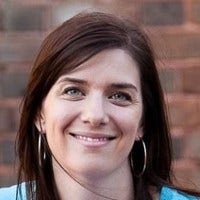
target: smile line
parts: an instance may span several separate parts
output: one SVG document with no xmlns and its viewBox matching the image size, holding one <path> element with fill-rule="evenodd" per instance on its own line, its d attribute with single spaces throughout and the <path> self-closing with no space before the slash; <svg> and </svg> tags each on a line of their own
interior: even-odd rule
<svg viewBox="0 0 200 200">
<path fill-rule="evenodd" d="M 73 133 L 71 133 L 69 134 L 77 139 L 90 142 L 99 142 L 112 140 L 116 138 L 117 137 L 110 137 L 112 136 L 106 137 L 102 137 L 104 136 L 100 137 L 94 137 L 96 136 L 92 137 L 91 137 L 83 135 L 77 135 Z"/>
</svg>

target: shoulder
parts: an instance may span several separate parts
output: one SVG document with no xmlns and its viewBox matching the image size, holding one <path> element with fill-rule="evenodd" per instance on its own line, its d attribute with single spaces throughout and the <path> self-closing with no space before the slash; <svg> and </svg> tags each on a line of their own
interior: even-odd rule
<svg viewBox="0 0 200 200">
<path fill-rule="evenodd" d="M 16 196 L 17 198 L 18 196 L 19 200 L 26 200 L 25 189 L 25 183 L 23 183 L 18 186 L 21 187 L 22 196 L 21 197 L 23 198 L 20 198 L 20 196 L 19 192 L 17 192 L 18 185 L 12 185 L 14 186 L 0 188 L 0 200 L 16 200 Z"/>
<path fill-rule="evenodd" d="M 160 197 L 159 200 L 200 200 L 200 197 L 197 197 L 190 195 L 187 194 L 177 190 L 169 187 L 163 186 L 161 189 Z"/>
</svg>

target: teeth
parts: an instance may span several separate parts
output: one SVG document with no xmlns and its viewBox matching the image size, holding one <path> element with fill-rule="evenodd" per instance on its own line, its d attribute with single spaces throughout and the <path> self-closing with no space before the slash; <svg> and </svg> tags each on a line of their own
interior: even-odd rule
<svg viewBox="0 0 200 200">
<path fill-rule="evenodd" d="M 94 138 L 83 136 L 78 135 L 74 137 L 77 137 L 75 138 L 82 140 L 90 142 L 95 142 L 106 141 L 109 139 L 107 138 Z"/>
</svg>

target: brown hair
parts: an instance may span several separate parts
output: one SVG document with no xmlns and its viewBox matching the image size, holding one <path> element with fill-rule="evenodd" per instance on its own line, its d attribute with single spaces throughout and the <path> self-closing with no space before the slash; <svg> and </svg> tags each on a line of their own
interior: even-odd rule
<svg viewBox="0 0 200 200">
<path fill-rule="evenodd" d="M 43 144 L 43 148 L 47 153 L 47 159 L 43 160 L 42 167 L 39 166 L 38 149 L 38 131 L 34 124 L 37 114 L 40 110 L 42 102 L 59 76 L 77 67 L 82 63 L 101 51 L 106 49 L 119 48 L 126 50 L 138 64 L 140 75 L 144 109 L 143 114 L 142 122 L 144 133 L 144 140 L 146 144 L 148 154 L 147 165 L 145 172 L 141 177 L 136 177 L 133 171 L 134 187 L 134 199 L 139 200 L 151 200 L 152 198 L 149 189 L 150 186 L 155 186 L 158 190 L 164 185 L 171 185 L 171 144 L 166 114 L 164 107 L 163 95 L 160 84 L 151 47 L 147 37 L 135 24 L 127 20 L 121 19 L 109 14 L 94 12 L 92 13 L 82 13 L 70 19 L 64 23 L 49 35 L 44 41 L 31 73 L 27 89 L 24 98 L 20 124 L 17 140 L 17 148 L 20 164 L 18 182 L 22 181 L 22 177 L 26 182 L 28 195 L 38 200 L 60 199 L 54 179 L 50 152 L 47 146 Z M 140 159 L 143 155 L 136 147 L 131 155 L 137 154 Z"/>
</svg>

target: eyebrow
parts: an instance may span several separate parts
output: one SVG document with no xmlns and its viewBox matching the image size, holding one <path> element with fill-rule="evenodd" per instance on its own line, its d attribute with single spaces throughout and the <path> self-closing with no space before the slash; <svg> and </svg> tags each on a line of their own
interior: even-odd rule
<svg viewBox="0 0 200 200">
<path fill-rule="evenodd" d="M 87 83 L 87 81 L 81 79 L 73 78 L 66 77 L 62 79 L 57 83 L 66 82 L 68 82 L 82 84 L 86 85 Z"/>
<path fill-rule="evenodd" d="M 123 89 L 135 89 L 133 90 L 138 91 L 136 86 L 132 84 L 124 82 L 120 82 L 122 83 L 112 83 L 110 87 L 114 88 Z"/>
<path fill-rule="evenodd" d="M 112 83 L 108 86 L 111 88 L 124 89 L 135 89 L 133 90 L 138 91 L 137 87 L 134 85 L 130 83 L 122 82 L 118 83 Z M 81 79 L 66 77 L 62 79 L 57 83 L 66 82 L 68 82 L 80 84 L 86 85 L 89 83 L 86 81 Z"/>
</svg>

